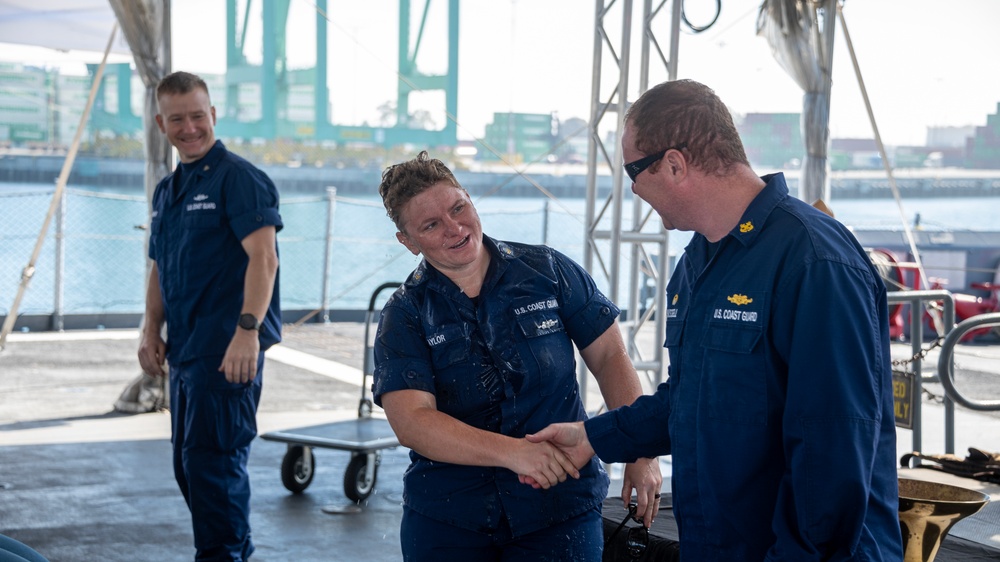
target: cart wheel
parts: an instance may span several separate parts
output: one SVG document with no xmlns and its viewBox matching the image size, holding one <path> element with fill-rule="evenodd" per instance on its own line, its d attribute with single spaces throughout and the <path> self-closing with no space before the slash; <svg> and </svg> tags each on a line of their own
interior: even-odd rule
<svg viewBox="0 0 1000 562">
<path fill-rule="evenodd" d="M 290 445 L 283 459 L 281 469 L 281 477 L 284 487 L 292 493 L 301 493 L 309 486 L 313 478 L 315 470 L 315 457 L 309 449 L 308 462 L 306 462 L 306 456 L 307 447 L 299 445 Z"/>
<path fill-rule="evenodd" d="M 364 453 L 355 453 L 352 457 L 345 472 L 344 481 L 344 491 L 347 498 L 356 503 L 359 503 L 367 498 L 374 490 L 377 478 L 377 469 L 380 461 L 377 454 L 376 459 L 370 482 L 366 480 L 366 475 L 369 455 Z"/>
</svg>

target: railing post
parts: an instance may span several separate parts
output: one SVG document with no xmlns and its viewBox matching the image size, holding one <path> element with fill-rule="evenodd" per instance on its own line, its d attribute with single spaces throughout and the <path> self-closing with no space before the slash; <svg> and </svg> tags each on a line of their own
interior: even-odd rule
<svg viewBox="0 0 1000 562">
<path fill-rule="evenodd" d="M 331 186 L 326 189 L 327 201 L 326 231 L 323 261 L 324 263 L 323 272 L 321 302 L 322 317 L 324 323 L 330 323 L 329 296 L 329 285 L 332 274 L 331 270 L 332 266 L 332 243 L 336 202 L 336 187 Z"/>
<path fill-rule="evenodd" d="M 548 229 L 550 206 L 550 202 L 548 198 L 545 198 L 542 213 L 542 227 L 541 225 L 542 233 L 542 245 L 548 245 Z"/>
<path fill-rule="evenodd" d="M 938 369 L 940 381 L 944 387 L 947 398 L 975 411 L 1000 411 L 1000 400 L 973 400 L 963 395 L 956 387 L 954 379 L 954 355 L 955 347 L 969 331 L 982 325 L 993 326 L 1000 325 L 1000 313 L 986 313 L 967 318 L 949 331 L 941 346 L 941 351 L 938 361 Z"/>
<path fill-rule="evenodd" d="M 924 308 L 922 299 L 914 299 L 910 304 L 911 315 L 910 324 L 910 331 L 911 347 L 913 360 L 912 367 L 914 375 L 913 380 L 914 386 L 912 442 L 912 450 L 922 452 L 922 360 L 920 356 L 923 338 L 923 324 L 922 319 Z"/>
<path fill-rule="evenodd" d="M 949 393 L 946 392 L 943 400 L 945 420 L 945 453 L 950 454 L 954 454 L 955 444 L 955 402 Z M 944 300 L 944 306 L 943 321 L 946 335 L 955 329 L 955 306 L 953 300 Z M 948 373 L 942 373 L 939 369 L 938 374 L 938 381 L 948 376 Z"/>
<path fill-rule="evenodd" d="M 65 258 L 64 231 L 66 208 L 66 194 L 65 192 L 58 202 L 55 218 L 55 251 L 53 311 L 50 328 L 54 331 L 63 331 L 64 327 L 63 301 L 64 291 L 63 283 Z"/>
<path fill-rule="evenodd" d="M 943 301 L 942 325 L 946 333 L 954 330 L 955 312 L 954 296 L 948 290 L 916 290 L 891 293 L 887 296 L 889 304 L 900 302 L 909 303 L 911 308 L 910 331 L 913 376 L 913 413 L 912 442 L 913 450 L 922 452 L 922 386 L 924 382 L 940 382 L 944 378 L 940 373 L 936 376 L 923 377 L 922 364 L 923 323 L 922 319 L 925 308 L 924 303 L 928 301 Z M 944 409 L 944 430 L 945 452 L 954 453 L 954 400 L 946 393 L 943 401 Z"/>
</svg>

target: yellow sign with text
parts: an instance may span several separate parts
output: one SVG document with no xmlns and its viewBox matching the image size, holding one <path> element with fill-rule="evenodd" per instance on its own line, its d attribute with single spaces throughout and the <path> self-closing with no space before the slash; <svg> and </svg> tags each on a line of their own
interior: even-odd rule
<svg viewBox="0 0 1000 562">
<path fill-rule="evenodd" d="M 895 425 L 902 428 L 908 429 L 912 429 L 913 425 L 913 403 L 914 397 L 913 393 L 914 381 L 914 377 L 912 373 L 900 372 L 893 372 L 892 379 Z"/>
</svg>

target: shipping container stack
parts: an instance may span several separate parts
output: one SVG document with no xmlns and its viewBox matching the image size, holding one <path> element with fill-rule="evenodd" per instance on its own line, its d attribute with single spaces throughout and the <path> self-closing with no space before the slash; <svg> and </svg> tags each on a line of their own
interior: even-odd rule
<svg viewBox="0 0 1000 562">
<path fill-rule="evenodd" d="M 801 133 L 800 114 L 796 113 L 747 113 L 737 126 L 751 164 L 763 173 L 769 168 L 775 169 L 798 168 L 805 151 L 804 144 Z"/>
<path fill-rule="evenodd" d="M 967 142 L 967 151 L 966 168 L 977 169 L 1000 169 L 1000 103 L 998 103 L 997 112 L 987 116 L 987 126 L 976 127 L 975 136 L 969 138 Z"/>
</svg>

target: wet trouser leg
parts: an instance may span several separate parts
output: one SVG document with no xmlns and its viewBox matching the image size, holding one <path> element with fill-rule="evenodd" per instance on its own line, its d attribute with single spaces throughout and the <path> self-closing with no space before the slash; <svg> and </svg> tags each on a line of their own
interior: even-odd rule
<svg viewBox="0 0 1000 562">
<path fill-rule="evenodd" d="M 552 561 L 599 562 L 602 556 L 603 544 L 603 522 L 599 505 L 568 520 L 525 535 L 513 537 L 504 517 L 497 529 L 482 531 L 473 531 L 435 520 L 404 506 L 401 527 L 401 548 L 405 562 L 435 562 L 457 560 L 474 560 L 478 562 L 531 562 Z"/>
<path fill-rule="evenodd" d="M 191 511 L 197 561 L 245 561 L 254 550 L 250 534 L 250 487 L 247 465 L 251 442 L 256 435 L 256 411 L 262 387 L 263 352 L 258 359 L 257 377 L 248 384 L 228 383 L 223 373 L 217 370 L 223 359 L 219 356 L 202 358 L 176 366 L 171 366 L 170 380 L 174 476 Z"/>
</svg>

